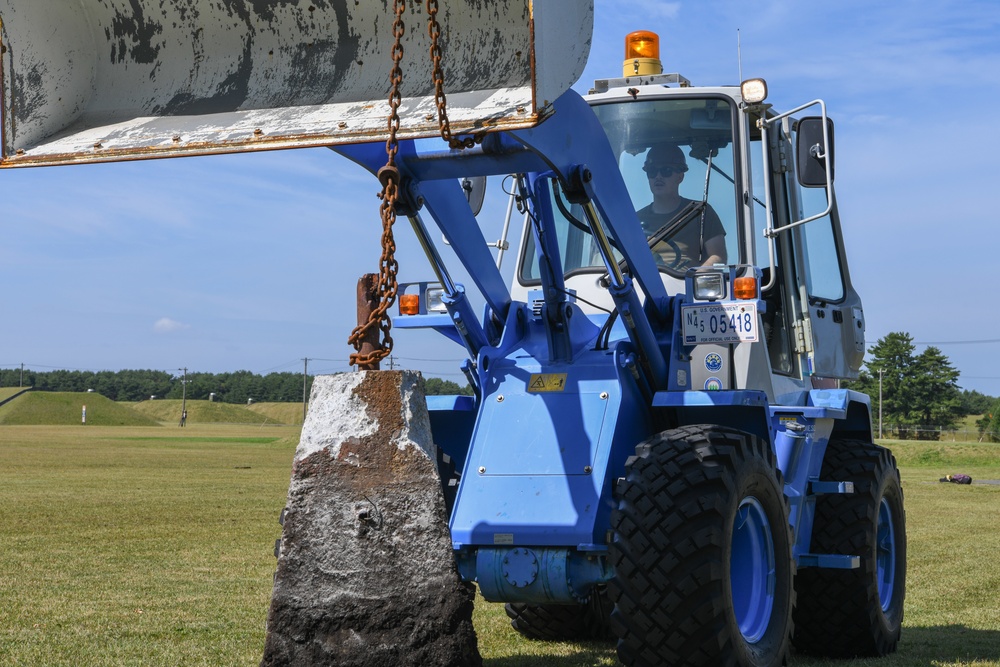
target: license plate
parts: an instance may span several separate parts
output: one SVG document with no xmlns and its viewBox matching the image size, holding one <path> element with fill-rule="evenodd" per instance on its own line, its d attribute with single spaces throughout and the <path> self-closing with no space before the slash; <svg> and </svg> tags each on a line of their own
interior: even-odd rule
<svg viewBox="0 0 1000 667">
<path fill-rule="evenodd" d="M 756 342 L 759 337 L 756 304 L 751 302 L 691 305 L 682 307 L 682 326 L 685 346 L 707 343 L 729 343 Z"/>
</svg>

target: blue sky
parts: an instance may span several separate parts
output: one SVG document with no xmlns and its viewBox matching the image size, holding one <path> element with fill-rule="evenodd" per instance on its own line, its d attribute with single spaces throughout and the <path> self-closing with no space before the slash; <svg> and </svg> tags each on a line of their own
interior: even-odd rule
<svg viewBox="0 0 1000 667">
<path fill-rule="evenodd" d="M 307 356 L 310 372 L 346 371 L 357 277 L 378 267 L 377 181 L 326 149 L 0 172 L 0 316 L 0 367 L 91 369 L 147 368 L 210 371 L 300 371 Z M 995 198 L 1000 189 L 1000 132 L 991 116 L 1000 103 L 1000 5 L 991 0 L 928 0 L 879 3 L 844 0 L 834 3 L 776 0 L 755 3 L 715 0 L 597 2 L 593 50 L 578 89 L 586 91 L 593 79 L 619 75 L 625 33 L 639 28 L 659 32 L 665 71 L 678 71 L 698 85 L 738 84 L 737 29 L 741 35 L 743 75 L 767 78 L 771 102 L 783 110 L 822 96 L 837 125 L 837 189 L 854 284 L 864 300 L 869 346 L 890 331 L 908 331 L 918 343 L 936 343 L 961 373 L 960 386 L 1000 397 L 1000 307 L 996 276 L 1000 231 Z M 396 332 L 396 363 L 460 382 L 461 349 L 427 332 Z M 426 279 L 432 275 L 406 224 L 397 228 L 402 280 Z M 483 218 L 489 240 L 497 236 L 506 201 L 493 189 Z"/>
</svg>

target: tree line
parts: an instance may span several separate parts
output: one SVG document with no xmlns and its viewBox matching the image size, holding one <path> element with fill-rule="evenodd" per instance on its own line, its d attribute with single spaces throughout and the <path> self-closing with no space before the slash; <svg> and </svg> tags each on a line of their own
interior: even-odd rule
<svg viewBox="0 0 1000 667">
<path fill-rule="evenodd" d="M 304 383 L 306 395 L 311 391 L 313 376 L 304 376 L 300 373 L 279 372 L 262 375 L 243 370 L 223 373 L 188 372 L 186 376 L 158 370 L 82 371 L 68 370 L 39 371 L 15 369 L 0 369 L 0 387 L 31 387 L 35 390 L 61 392 L 95 392 L 115 401 L 135 402 L 153 399 L 169 399 L 212 400 L 226 403 L 245 404 L 249 402 L 302 402 Z M 437 378 L 428 378 L 425 382 L 427 394 L 471 394 L 471 388 Z"/>
<path fill-rule="evenodd" d="M 917 355 L 912 337 L 906 332 L 893 332 L 880 339 L 868 351 L 869 357 L 858 379 L 844 385 L 867 394 L 871 397 L 872 417 L 877 432 L 880 409 L 885 436 L 903 439 L 938 440 L 942 431 L 955 430 L 960 420 L 969 415 L 1000 414 L 1000 400 L 975 391 L 962 390 L 957 383 L 960 374 L 951 364 L 948 358 L 936 346 L 929 346 Z M 990 423 L 994 420 L 983 418 L 977 423 L 981 437 L 989 437 Z M 994 434 L 1000 433 L 1000 428 L 992 428 Z"/>
<path fill-rule="evenodd" d="M 885 436 L 903 439 L 938 439 L 942 431 L 954 430 L 966 415 L 984 415 L 977 423 L 981 438 L 1000 442 L 1000 399 L 974 391 L 962 390 L 957 384 L 959 373 L 937 346 L 929 346 L 917 355 L 912 337 L 904 332 L 893 332 L 880 339 L 868 351 L 868 358 L 858 380 L 843 385 L 870 395 L 874 425 L 877 432 L 880 406 Z M 84 371 L 57 370 L 44 372 L 16 368 L 0 370 L 0 387 L 23 386 L 45 391 L 84 392 L 91 390 L 116 401 L 139 401 L 153 398 L 180 399 L 183 395 L 192 400 L 213 400 L 244 405 L 251 399 L 256 402 L 297 402 L 303 399 L 303 374 L 287 372 L 259 374 L 244 370 L 219 374 L 191 372 L 185 376 L 158 370 Z M 426 394 L 472 394 L 471 387 L 436 378 L 426 378 Z M 305 376 L 306 395 L 311 389 L 313 376 Z"/>
</svg>

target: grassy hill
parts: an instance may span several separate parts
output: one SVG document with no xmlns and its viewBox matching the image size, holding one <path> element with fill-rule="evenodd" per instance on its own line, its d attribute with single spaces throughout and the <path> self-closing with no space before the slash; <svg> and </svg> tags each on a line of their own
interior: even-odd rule
<svg viewBox="0 0 1000 667">
<path fill-rule="evenodd" d="M 97 425 L 145 426 L 180 422 L 182 400 L 155 400 L 136 403 L 116 403 L 97 393 L 47 392 L 30 391 L 0 406 L 0 425 L 69 425 L 82 423 L 82 407 L 87 405 L 87 423 Z M 187 400 L 188 423 L 245 424 L 281 424 L 298 425 L 302 423 L 302 403 L 257 403 L 247 406 L 205 401 Z M 18 388 L 0 388 L 0 402 L 24 390 Z"/>
<path fill-rule="evenodd" d="M 156 421 L 134 411 L 124 404 L 116 403 L 99 394 L 93 393 L 49 392 L 31 391 L 0 407 L 0 425 L 61 425 L 82 424 L 83 407 L 86 406 L 86 421 L 87 425 L 112 426 L 158 426 Z"/>
<path fill-rule="evenodd" d="M 199 400 L 188 400 L 186 403 L 188 415 L 188 423 L 262 424 L 266 421 L 275 422 L 264 415 L 253 411 L 244 406 L 224 403 Z M 182 409 L 182 401 L 173 399 L 167 400 L 159 399 L 129 404 L 133 410 L 159 422 L 179 422 Z"/>
<path fill-rule="evenodd" d="M 293 403 L 283 402 L 262 402 L 251 404 L 248 409 L 266 417 L 269 423 L 276 423 L 292 425 L 302 424 L 302 403 L 297 402 Z"/>
<path fill-rule="evenodd" d="M 2 402 L 8 398 L 14 396 L 18 393 L 24 391 L 24 388 L 18 387 L 0 387 L 0 402 Z"/>
</svg>

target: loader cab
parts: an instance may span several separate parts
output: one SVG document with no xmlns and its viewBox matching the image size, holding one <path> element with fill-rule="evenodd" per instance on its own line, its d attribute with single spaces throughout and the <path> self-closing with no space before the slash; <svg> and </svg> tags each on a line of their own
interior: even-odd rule
<svg viewBox="0 0 1000 667">
<path fill-rule="evenodd" d="M 760 318 L 776 394 L 785 395 L 823 385 L 813 379 L 856 378 L 864 353 L 864 321 L 861 303 L 850 282 L 832 184 L 809 151 L 820 144 L 833 148 L 832 136 L 822 135 L 822 122 L 778 114 L 765 104 L 747 104 L 737 87 L 695 88 L 679 75 L 660 75 L 676 86 L 652 77 L 640 86 L 621 85 L 622 79 L 599 83 L 587 98 L 606 133 L 636 212 L 650 243 L 667 293 L 683 293 L 688 270 L 714 262 L 727 266 L 752 264 L 760 269 L 764 310 Z M 614 308 L 602 279 L 607 273 L 579 208 L 566 201 L 553 181 L 549 190 L 566 286 L 587 312 Z M 530 302 L 541 282 L 534 236 L 525 230 L 511 296 Z M 666 214 L 651 216 L 662 180 L 672 180 L 678 205 Z M 646 173 L 666 162 L 683 170 L 668 177 Z M 711 260 L 706 250 L 710 240 L 721 235 L 722 251 Z M 675 157 L 664 161 L 664 150 Z"/>
<path fill-rule="evenodd" d="M 683 292 L 685 275 L 690 268 L 718 263 L 725 265 L 747 263 L 747 228 L 741 202 L 745 170 L 739 147 L 739 112 L 736 101 L 729 93 L 698 91 L 666 96 L 661 88 L 633 97 L 623 89 L 590 96 L 593 109 L 606 132 L 630 196 L 632 208 L 637 212 L 668 293 Z M 549 190 L 556 217 L 566 286 L 582 298 L 610 308 L 610 299 L 600 281 L 606 270 L 583 221 L 583 211 L 565 201 L 555 184 Z M 514 293 L 526 294 L 541 284 L 534 238 L 528 233 L 523 235 Z"/>
</svg>

